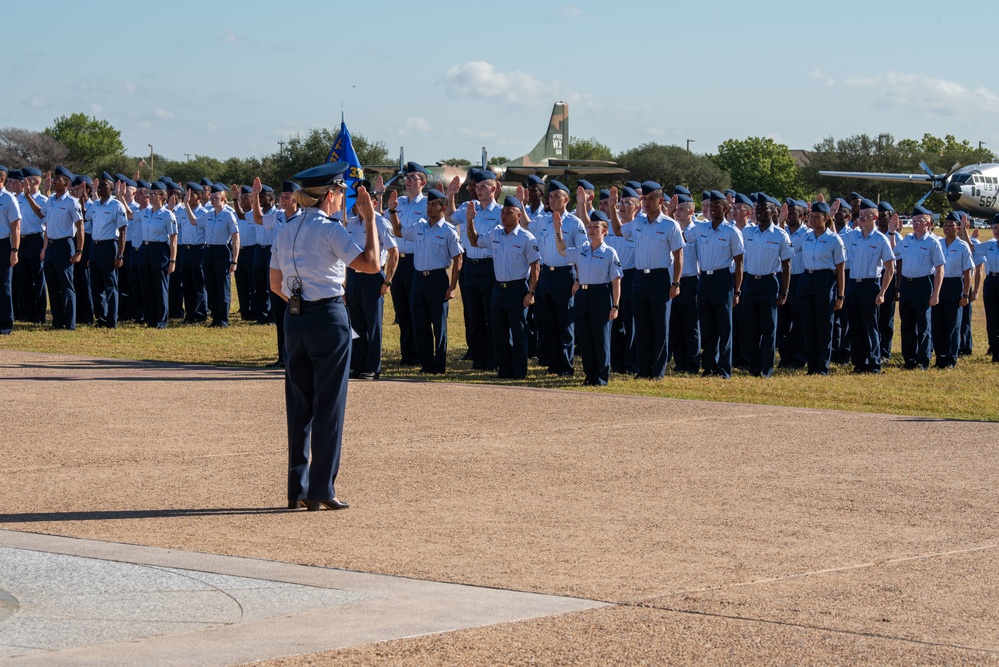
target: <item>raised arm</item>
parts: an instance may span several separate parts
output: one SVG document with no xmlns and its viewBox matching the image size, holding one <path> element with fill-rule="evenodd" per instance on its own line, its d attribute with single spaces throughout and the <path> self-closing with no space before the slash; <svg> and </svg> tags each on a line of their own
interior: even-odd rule
<svg viewBox="0 0 999 667">
<path fill-rule="evenodd" d="M 365 245 L 362 253 L 351 262 L 350 267 L 357 271 L 364 273 L 377 273 L 381 270 L 380 259 L 380 245 L 376 225 L 374 209 L 370 195 L 365 188 L 360 188 L 357 193 L 356 207 L 360 218 L 364 221 L 365 233 Z"/>
</svg>

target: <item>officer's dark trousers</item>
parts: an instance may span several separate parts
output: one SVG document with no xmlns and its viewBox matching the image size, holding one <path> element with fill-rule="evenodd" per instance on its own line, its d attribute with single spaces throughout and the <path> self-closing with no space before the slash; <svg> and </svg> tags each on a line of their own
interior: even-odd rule
<svg viewBox="0 0 999 667">
<path fill-rule="evenodd" d="M 970 302 L 962 308 L 961 319 L 960 333 L 959 356 L 968 356 L 972 354 L 973 350 L 972 323 L 972 316 L 973 304 Z M 974 277 L 974 270 L 972 274 Z"/>
<path fill-rule="evenodd" d="M 241 320 L 246 321 L 255 319 L 255 313 L 253 308 L 254 296 L 253 264 L 255 246 L 247 246 L 238 254 L 237 265 L 234 275 Z"/>
<path fill-rule="evenodd" d="M 495 344 L 495 356 L 498 369 L 497 378 L 522 379 L 526 377 L 527 369 L 526 311 L 523 302 L 528 292 L 527 280 L 517 280 L 510 282 L 495 282 L 493 294 L 490 303 L 492 328 Z"/>
<path fill-rule="evenodd" d="M 850 349 L 851 343 L 851 338 L 849 329 L 850 325 L 848 314 L 848 306 L 849 294 L 844 294 L 844 300 L 843 307 L 834 313 L 833 335 L 832 348 L 832 362 L 839 364 L 847 364 L 851 359 Z M 850 284 L 850 271 L 846 268 L 845 273 L 846 284 Z"/>
<path fill-rule="evenodd" d="M 96 326 L 103 328 L 116 328 L 118 317 L 118 272 L 113 265 L 117 256 L 118 242 L 115 238 L 101 241 L 94 241 L 90 254 L 90 267 L 92 296 Z"/>
<path fill-rule="evenodd" d="M 743 336 L 742 332 L 743 316 L 743 311 L 742 298 L 739 303 L 732 306 L 732 348 L 733 364 L 735 368 L 748 368 L 748 356 L 743 348 Z"/>
<path fill-rule="evenodd" d="M 186 312 L 185 321 L 190 322 L 203 322 L 207 320 L 208 310 L 204 268 L 205 246 L 200 244 L 178 246 L 178 270 L 182 272 L 185 308 Z M 279 321 L 279 327 L 283 324 Z"/>
<path fill-rule="evenodd" d="M 228 326 L 228 321 L 231 297 L 231 282 L 228 270 L 231 260 L 230 249 L 225 245 L 210 245 L 206 247 L 205 256 L 204 272 L 209 305 L 212 315 L 212 326 Z"/>
<path fill-rule="evenodd" d="M 126 248 L 126 263 L 128 278 L 128 302 L 127 317 L 122 318 L 137 321 L 141 321 L 144 313 L 142 289 L 141 272 L 139 257 L 139 249 L 133 246 L 129 243 Z"/>
<path fill-rule="evenodd" d="M 612 322 L 611 337 L 611 358 L 612 370 L 617 373 L 637 374 L 637 365 L 634 336 L 634 314 L 632 301 L 633 297 L 632 293 L 635 275 L 635 268 L 624 269 L 621 284 L 620 307 L 618 317 Z"/>
<path fill-rule="evenodd" d="M 999 273 L 988 273 L 984 280 L 982 295 L 983 306 L 985 311 L 988 342 L 993 362 L 999 363 Z"/>
<path fill-rule="evenodd" d="M 77 323 L 92 325 L 94 321 L 94 306 L 92 296 L 90 269 L 88 264 L 91 250 L 92 238 L 90 234 L 85 234 L 84 240 L 83 253 L 79 262 L 74 265 L 74 289 L 77 296 L 76 309 Z"/>
<path fill-rule="evenodd" d="M 254 253 L 253 269 L 254 285 L 254 311 L 256 315 L 257 322 L 261 324 L 267 324 L 273 321 L 270 302 L 269 273 L 269 267 L 271 255 L 271 246 L 256 245 Z"/>
<path fill-rule="evenodd" d="M 800 274 L 791 274 L 789 285 L 789 294 L 784 305 L 778 308 L 778 321 L 777 346 L 780 357 L 779 367 L 784 368 L 797 369 L 804 368 L 807 362 L 800 320 L 800 309 L 798 293 L 800 280 Z"/>
<path fill-rule="evenodd" d="M 21 306 L 20 319 L 36 323 L 43 323 L 45 319 L 46 307 L 45 278 L 43 266 L 43 262 L 40 257 L 44 242 L 42 233 L 22 234 L 19 245 L 18 264 L 13 268 L 17 277 L 15 281 L 18 285 Z"/>
<path fill-rule="evenodd" d="M 75 330 L 76 326 L 76 297 L 73 276 L 73 265 L 69 260 L 75 252 L 75 239 L 71 237 L 66 239 L 50 240 L 46 251 L 45 262 L 45 271 L 51 307 L 53 328 Z"/>
<path fill-rule="evenodd" d="M 497 358 L 495 354 L 498 344 L 495 340 L 491 303 L 495 293 L 495 277 L 492 258 L 478 259 L 466 258 L 461 271 L 465 279 L 463 291 L 463 304 L 466 316 L 469 350 L 474 369 L 491 370 L 497 367 Z"/>
<path fill-rule="evenodd" d="M 936 357 L 935 365 L 940 368 L 951 367 L 956 365 L 960 347 L 960 334 L 963 312 L 960 301 L 964 292 L 963 277 L 943 278 L 940 294 L 939 303 L 931 308 L 931 332 L 934 350 Z"/>
<path fill-rule="evenodd" d="M 432 373 L 444 373 L 446 369 L 448 303 L 445 298 L 450 282 L 446 269 L 438 269 L 430 271 L 416 271 L 413 280 L 411 308 L 413 316 L 413 323 L 422 371 Z"/>
<path fill-rule="evenodd" d="M 470 260 L 463 253 L 463 270 L 460 272 L 458 280 L 458 289 L 461 296 L 461 310 L 464 329 L 464 334 L 466 350 L 465 360 L 472 359 L 471 351 L 473 347 L 473 343 L 471 338 L 468 319 L 467 296 L 465 284 L 466 278 L 466 269 L 469 265 Z M 494 349 L 492 345 L 489 345 L 490 350 Z"/>
<path fill-rule="evenodd" d="M 904 365 L 908 369 L 919 368 L 928 369 L 930 350 L 930 328 L 931 324 L 929 300 L 933 286 L 933 276 L 927 276 L 909 279 L 903 276 L 900 283 L 899 313 L 901 324 L 901 346 Z"/>
<path fill-rule="evenodd" d="M 573 374 L 574 345 L 573 304 L 572 286 L 575 279 L 573 266 L 560 267 L 542 266 L 536 293 L 535 313 L 538 322 L 540 347 L 539 354 L 547 364 L 549 372 L 567 375 Z"/>
<path fill-rule="evenodd" d="M 345 299 L 351 327 L 357 337 L 352 339 L 351 362 L 350 372 L 380 374 L 381 368 L 382 326 L 384 301 L 379 291 L 385 280 L 384 274 L 380 272 L 376 274 L 360 273 L 348 267 L 345 288 Z"/>
<path fill-rule="evenodd" d="M 8 334 L 12 332 L 14 319 L 12 287 L 13 279 L 13 272 L 10 264 L 11 248 L 11 239 L 7 237 L 0 240 L 0 334 Z"/>
<path fill-rule="evenodd" d="M 402 365 L 415 365 L 418 361 L 418 356 L 410 306 L 412 285 L 414 270 L 414 257 L 412 253 L 400 253 L 399 259 L 390 290 L 395 312 L 395 320 L 400 330 L 400 341 L 401 361 Z"/>
<path fill-rule="evenodd" d="M 846 282 L 846 295 L 844 308 L 849 325 L 851 362 L 855 372 L 881 372 L 881 352 L 880 335 L 878 324 L 879 306 L 875 303 L 880 290 L 879 279 L 869 278 L 858 282 L 855 278 Z"/>
<path fill-rule="evenodd" d="M 681 277 L 679 296 L 672 301 L 669 326 L 670 334 L 668 347 L 674 359 L 676 371 L 696 374 L 700 369 L 700 350 L 701 346 L 697 298 L 698 276 Z"/>
<path fill-rule="evenodd" d="M 285 385 L 289 449 L 288 499 L 292 501 L 300 499 L 329 500 L 336 496 L 334 485 L 339 466 L 348 383 L 351 343 L 349 320 L 342 296 L 313 302 L 303 302 L 301 315 L 286 314 L 284 322 L 286 348 L 285 367 Z"/>
<path fill-rule="evenodd" d="M 169 305 L 168 310 L 170 319 L 181 319 L 186 317 L 184 305 L 184 296 L 185 290 L 183 264 L 187 262 L 188 251 L 185 246 L 178 244 L 175 270 L 169 276 Z"/>
<path fill-rule="evenodd" d="M 776 275 L 766 274 L 759 276 L 744 274 L 742 288 L 744 347 L 748 360 L 747 370 L 754 376 L 772 377 L 775 359 L 777 312 L 776 302 L 779 289 L 779 281 Z"/>
<path fill-rule="evenodd" d="M 283 325 L 287 307 L 287 303 L 277 294 L 270 292 L 271 308 L 275 318 L 277 333 L 277 342 L 278 362 L 284 363 L 285 357 L 285 329 Z"/>
<path fill-rule="evenodd" d="M 799 290 L 799 306 L 802 324 L 802 335 L 806 345 L 808 374 L 828 374 L 832 352 L 832 336 L 837 284 L 835 270 L 816 270 L 813 274 L 806 270 L 801 276 Z"/>
<path fill-rule="evenodd" d="M 703 350 L 702 361 L 704 372 L 710 375 L 716 375 L 727 378 L 731 376 L 732 366 L 732 304 L 734 293 L 734 278 L 732 273 L 726 269 L 713 271 L 710 275 L 706 272 L 701 273 L 698 280 L 697 297 L 699 320 Z"/>
<path fill-rule="evenodd" d="M 605 385 L 609 382 L 610 366 L 610 344 L 611 322 L 609 318 L 612 303 L 611 284 L 593 284 L 579 289 L 574 297 L 573 312 L 576 340 L 582 361 L 585 378 L 584 385 Z"/>
<path fill-rule="evenodd" d="M 633 301 L 638 370 L 637 377 L 656 379 L 663 377 L 666 367 L 668 348 L 668 332 L 670 313 L 670 299 L 669 294 L 672 278 L 672 269 L 652 269 L 647 273 L 642 270 L 637 270 L 633 290 Z"/>
<path fill-rule="evenodd" d="M 153 328 L 166 328 L 168 319 L 169 279 L 168 269 L 169 253 L 169 244 L 165 242 L 144 242 L 139 251 L 140 276 L 142 289 L 144 309 L 144 318 L 147 326 Z"/>
<path fill-rule="evenodd" d="M 880 340 L 881 360 L 882 364 L 890 359 L 894 336 L 895 320 L 897 301 L 897 279 L 893 279 L 893 284 L 886 290 L 884 303 L 878 306 L 878 325 Z"/>
</svg>

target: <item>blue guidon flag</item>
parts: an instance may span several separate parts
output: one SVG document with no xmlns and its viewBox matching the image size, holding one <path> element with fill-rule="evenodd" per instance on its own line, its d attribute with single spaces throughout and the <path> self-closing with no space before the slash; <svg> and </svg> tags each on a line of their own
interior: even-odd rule
<svg viewBox="0 0 999 667">
<path fill-rule="evenodd" d="M 351 136 L 345 122 L 342 113 L 340 129 L 335 137 L 327 158 L 327 163 L 342 161 L 346 162 L 350 167 L 344 175 L 348 188 L 345 203 L 345 215 L 349 213 L 354 206 L 356 198 L 353 187 L 356 182 L 364 178 L 363 170 L 352 144 Z"/>
</svg>

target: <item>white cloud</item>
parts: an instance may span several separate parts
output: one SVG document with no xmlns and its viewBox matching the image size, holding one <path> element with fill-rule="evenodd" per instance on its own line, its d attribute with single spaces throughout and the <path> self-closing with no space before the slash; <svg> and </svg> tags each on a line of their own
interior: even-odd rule
<svg viewBox="0 0 999 667">
<path fill-rule="evenodd" d="M 226 43 L 233 44 L 237 43 L 239 40 L 239 38 L 235 32 L 231 29 L 227 29 L 223 35 L 223 39 Z"/>
<path fill-rule="evenodd" d="M 561 7 L 560 12 L 561 15 L 567 17 L 576 17 L 580 15 L 581 11 L 577 8 L 567 4 Z"/>
<path fill-rule="evenodd" d="M 102 107 L 98 104 L 94 103 L 90 105 L 90 113 L 96 116 L 102 112 Z"/>
<path fill-rule="evenodd" d="M 426 133 L 431 131 L 430 124 L 425 118 L 419 117 L 412 117 L 405 120 L 403 127 L 406 132 L 413 132 Z"/>
<path fill-rule="evenodd" d="M 47 97 L 36 95 L 31 95 L 27 100 L 27 105 L 34 109 L 39 109 L 44 108 L 49 106 L 49 101 Z"/>
<path fill-rule="evenodd" d="M 990 113 L 999 112 L 999 94 L 986 87 L 969 88 L 963 84 L 918 74 L 890 72 L 883 76 L 868 78 L 849 78 L 843 81 L 845 85 L 853 88 L 868 89 L 874 92 L 872 99 L 874 105 L 881 108 L 903 108 L 908 111 L 919 110 L 942 116 Z"/>
<path fill-rule="evenodd" d="M 153 114 L 158 118 L 165 120 L 171 120 L 175 117 L 173 113 L 169 111 L 159 107 L 158 107 L 153 110 Z"/>
<path fill-rule="evenodd" d="M 642 129 L 642 132 L 646 134 L 657 138 L 661 138 L 667 136 L 667 132 L 661 128 L 657 127 L 648 127 Z"/>
<path fill-rule="evenodd" d="M 449 68 L 443 77 L 446 93 L 450 98 L 465 97 L 502 100 L 515 105 L 524 104 L 554 96 L 555 86 L 541 82 L 529 74 L 518 70 L 507 72 L 500 72 L 490 63 L 483 61 L 472 61 Z"/>
</svg>

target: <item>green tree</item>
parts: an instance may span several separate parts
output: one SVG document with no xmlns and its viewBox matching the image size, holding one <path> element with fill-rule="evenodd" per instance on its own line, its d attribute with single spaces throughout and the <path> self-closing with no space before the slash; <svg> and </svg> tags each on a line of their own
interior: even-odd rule
<svg viewBox="0 0 999 667">
<path fill-rule="evenodd" d="M 81 113 L 76 113 L 69 116 L 63 116 L 54 120 L 52 127 L 47 128 L 43 131 L 68 149 L 67 163 L 72 170 L 89 173 L 94 171 L 97 165 L 123 155 L 125 147 L 121 140 L 120 133 L 107 121 L 89 117 Z"/>
<path fill-rule="evenodd" d="M 684 148 L 659 144 L 650 142 L 628 150 L 617 156 L 616 160 L 619 166 L 631 172 L 627 179 L 640 181 L 651 180 L 661 184 L 668 190 L 677 185 L 683 185 L 689 188 L 696 198 L 702 190 L 729 188 L 730 177 L 707 156 L 687 152 Z M 618 177 L 622 181 L 626 179 Z"/>
<path fill-rule="evenodd" d="M 472 164 L 469 160 L 462 158 L 448 158 L 450 159 L 443 160 L 441 164 L 448 166 L 469 166 Z M 479 164 L 481 165 L 481 161 Z"/>
<path fill-rule="evenodd" d="M 570 136 L 568 146 L 567 154 L 569 159 L 576 160 L 602 160 L 613 161 L 613 156 L 611 149 L 606 145 L 600 142 L 594 137 L 587 139 Z"/>
<path fill-rule="evenodd" d="M 806 193 L 806 189 L 799 175 L 796 161 L 786 145 L 777 143 L 769 138 L 751 137 L 744 140 L 727 140 L 719 146 L 718 155 L 714 157 L 714 162 L 731 176 L 732 188 L 740 192 L 747 193 L 761 191 L 779 199 L 787 197 L 803 197 Z"/>
<path fill-rule="evenodd" d="M 304 138 L 300 135 L 291 136 L 283 149 L 260 160 L 260 167 L 264 169 L 261 176 L 266 182 L 274 184 L 293 177 L 297 172 L 324 163 L 339 129 L 320 128 L 311 130 Z M 387 148 L 383 142 L 369 140 L 360 133 L 352 132 L 351 137 L 353 146 L 361 165 L 386 164 L 391 162 Z"/>
</svg>

